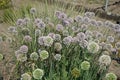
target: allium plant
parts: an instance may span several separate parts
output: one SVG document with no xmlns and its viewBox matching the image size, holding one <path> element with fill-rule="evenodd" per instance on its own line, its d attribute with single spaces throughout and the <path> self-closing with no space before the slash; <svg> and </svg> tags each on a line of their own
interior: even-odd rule
<svg viewBox="0 0 120 80">
<path fill-rule="evenodd" d="M 15 40 L 14 43 L 19 43 L 15 49 L 16 49 L 15 54 L 17 62 L 18 69 L 18 75 L 24 80 L 24 79 L 29 80 L 101 80 L 106 78 L 108 80 L 116 80 L 116 78 L 115 74 L 111 74 L 107 73 L 112 59 L 109 54 L 113 53 L 113 49 L 118 50 L 116 51 L 120 50 L 120 42 L 117 42 L 116 38 L 113 36 L 108 36 L 107 34 L 103 33 L 99 30 L 94 30 L 95 28 L 99 29 L 101 27 L 106 27 L 110 29 L 110 30 L 114 30 L 115 27 L 111 25 L 111 22 L 106 22 L 98 21 L 94 19 L 95 15 L 93 12 L 86 12 L 83 17 L 79 15 L 75 17 L 69 16 L 63 12 L 62 11 L 58 11 L 52 12 L 56 14 L 52 14 L 51 13 L 52 17 L 51 19 L 47 14 L 47 20 L 48 18 L 50 19 L 46 21 L 46 15 L 44 18 L 38 16 L 34 17 L 34 13 L 36 16 L 37 9 L 33 8 L 32 7 L 29 11 L 30 18 L 29 16 L 26 25 L 24 23 L 24 19 L 21 19 L 21 18 L 16 21 L 16 25 L 13 25 L 16 27 L 11 27 L 8 29 L 12 34 L 16 30 L 18 34 L 13 36 Z"/>
</svg>

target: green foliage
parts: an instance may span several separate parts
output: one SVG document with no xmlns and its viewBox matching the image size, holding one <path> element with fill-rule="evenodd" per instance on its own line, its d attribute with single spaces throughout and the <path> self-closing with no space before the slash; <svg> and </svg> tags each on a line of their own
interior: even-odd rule
<svg viewBox="0 0 120 80">
<path fill-rule="evenodd" d="M 8 8 L 10 6 L 11 0 L 0 0 L 0 9 Z"/>
</svg>

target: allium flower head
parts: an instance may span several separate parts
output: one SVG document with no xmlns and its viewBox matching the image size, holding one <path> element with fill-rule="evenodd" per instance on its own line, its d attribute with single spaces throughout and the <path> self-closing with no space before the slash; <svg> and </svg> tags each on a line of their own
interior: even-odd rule
<svg viewBox="0 0 120 80">
<path fill-rule="evenodd" d="M 86 35 L 82 32 L 81 32 L 77 34 L 77 37 L 79 41 L 85 40 L 86 39 Z"/>
<path fill-rule="evenodd" d="M 103 26 L 103 22 L 101 21 L 97 21 L 97 26 L 99 27 Z"/>
<path fill-rule="evenodd" d="M 23 24 L 23 19 L 18 19 L 16 23 L 17 25 L 18 26 L 22 26 Z"/>
<path fill-rule="evenodd" d="M 78 78 L 80 75 L 80 70 L 78 68 L 74 68 L 71 72 L 72 76 L 76 78 Z"/>
<path fill-rule="evenodd" d="M 35 24 L 37 24 L 43 21 L 41 20 L 43 19 L 38 18 L 37 17 L 34 21 Z"/>
<path fill-rule="evenodd" d="M 27 36 L 24 36 L 24 41 L 27 42 L 31 42 L 32 41 L 32 37 L 28 36 L 30 35 L 25 35 Z"/>
<path fill-rule="evenodd" d="M 91 25 L 96 26 L 97 26 L 97 21 L 93 19 L 90 20 Z"/>
<path fill-rule="evenodd" d="M 35 14 L 36 12 L 36 8 L 31 8 L 30 11 L 31 14 Z"/>
<path fill-rule="evenodd" d="M 44 75 L 44 71 L 41 69 L 36 69 L 33 71 L 33 75 L 34 79 L 42 79 L 43 75 Z"/>
<path fill-rule="evenodd" d="M 44 39 L 44 45 L 47 46 L 51 46 L 53 43 L 53 38 L 49 37 L 51 36 L 46 36 Z"/>
<path fill-rule="evenodd" d="M 110 36 L 107 37 L 107 42 L 113 43 L 114 41 L 114 37 Z"/>
<path fill-rule="evenodd" d="M 89 70 L 90 66 L 90 63 L 87 61 L 83 61 L 81 64 L 81 69 L 84 70 Z"/>
<path fill-rule="evenodd" d="M 95 13 L 93 12 L 87 12 L 83 15 L 86 17 L 87 17 L 91 18 L 95 16 Z"/>
<path fill-rule="evenodd" d="M 72 37 L 71 36 L 67 36 L 69 37 L 65 37 L 63 40 L 63 43 L 66 45 L 70 45 L 72 41 Z"/>
<path fill-rule="evenodd" d="M 34 53 L 30 54 L 30 59 L 36 61 L 37 61 L 39 56 L 38 55 L 36 52 L 32 52 Z"/>
<path fill-rule="evenodd" d="M 61 30 L 62 32 L 64 28 L 63 25 L 59 24 L 56 25 L 56 30 L 61 32 Z"/>
<path fill-rule="evenodd" d="M 62 20 L 63 27 L 64 26 L 68 26 L 70 24 L 68 20 Z"/>
<path fill-rule="evenodd" d="M 83 17 L 79 15 L 75 17 L 75 21 L 78 22 L 83 22 Z"/>
<path fill-rule="evenodd" d="M 59 20 L 60 19 L 63 20 L 67 19 L 67 15 L 63 12 L 62 12 L 57 16 Z"/>
<path fill-rule="evenodd" d="M 78 27 L 74 26 L 72 28 L 73 32 L 76 32 L 74 33 L 79 32 L 80 29 Z"/>
<path fill-rule="evenodd" d="M 90 20 L 89 17 L 84 17 L 83 19 L 83 23 L 88 24 L 89 24 Z"/>
<path fill-rule="evenodd" d="M 107 44 L 106 43 L 105 48 L 109 51 L 113 48 L 112 44 Z"/>
<path fill-rule="evenodd" d="M 60 17 L 61 11 L 56 11 L 55 14 L 58 18 L 59 15 Z"/>
<path fill-rule="evenodd" d="M 55 34 L 55 41 L 60 41 L 61 39 L 61 35 L 59 34 Z"/>
<path fill-rule="evenodd" d="M 36 26 L 40 29 L 44 29 L 46 26 L 47 25 L 43 22 L 39 22 L 41 23 L 37 23 Z"/>
<path fill-rule="evenodd" d="M 95 42 L 89 42 L 87 48 L 89 52 L 94 53 L 95 53 L 99 51 L 99 45 Z"/>
<path fill-rule="evenodd" d="M 106 79 L 107 80 L 117 80 L 117 76 L 113 73 L 107 73 L 105 77 Z"/>
<path fill-rule="evenodd" d="M 55 39 L 55 34 L 53 33 L 49 33 L 48 36 L 49 36 L 53 39 Z"/>
<path fill-rule="evenodd" d="M 47 59 L 49 57 L 49 53 L 45 50 L 42 50 L 40 53 L 40 58 L 43 60 Z"/>
<path fill-rule="evenodd" d="M 62 56 L 60 55 L 62 54 L 57 54 L 54 56 L 55 60 L 60 61 Z"/>
<path fill-rule="evenodd" d="M 32 77 L 27 73 L 25 73 L 21 75 L 22 80 L 31 80 Z"/>
<path fill-rule="evenodd" d="M 0 61 L 3 60 L 3 56 L 4 55 L 0 54 Z"/>
<path fill-rule="evenodd" d="M 118 43 L 115 43 L 115 48 L 118 50 L 120 50 L 120 42 L 116 42 Z"/>
<path fill-rule="evenodd" d="M 39 45 L 44 45 L 44 42 L 45 36 L 42 36 L 38 38 L 38 41 Z"/>
<path fill-rule="evenodd" d="M 83 48 L 86 48 L 88 44 L 89 43 L 85 40 L 81 40 L 83 41 L 79 41 L 79 45 Z"/>
<path fill-rule="evenodd" d="M 100 55 L 99 62 L 100 65 L 105 65 L 106 66 L 110 65 L 111 61 L 111 59 L 109 55 L 102 55 L 101 57 Z"/>
<path fill-rule="evenodd" d="M 84 31 L 86 31 L 88 29 L 88 25 L 84 24 L 81 25 L 81 30 Z"/>
<path fill-rule="evenodd" d="M 66 20 L 70 23 L 73 23 L 74 22 L 73 18 L 69 18 Z"/>
<path fill-rule="evenodd" d="M 69 34 L 68 30 L 63 30 L 62 34 L 64 35 L 62 36 L 69 36 Z"/>
<path fill-rule="evenodd" d="M 27 53 L 28 51 L 28 46 L 24 45 L 22 45 L 19 50 L 23 53 Z"/>
<path fill-rule="evenodd" d="M 61 43 L 55 43 L 54 47 L 56 51 L 60 51 L 62 48 L 62 47 Z"/>
<path fill-rule="evenodd" d="M 41 30 L 40 29 L 36 29 L 35 32 L 35 36 L 40 36 L 41 34 Z"/>
<path fill-rule="evenodd" d="M 8 31 L 12 33 L 16 32 L 16 27 L 10 26 L 8 29 Z"/>
</svg>

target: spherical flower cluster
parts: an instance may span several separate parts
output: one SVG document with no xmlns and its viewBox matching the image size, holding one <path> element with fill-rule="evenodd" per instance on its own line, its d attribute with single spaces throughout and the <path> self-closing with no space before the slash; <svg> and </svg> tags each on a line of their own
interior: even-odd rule
<svg viewBox="0 0 120 80">
<path fill-rule="evenodd" d="M 55 34 L 55 41 L 60 41 L 61 39 L 61 35 L 59 34 Z"/>
<path fill-rule="evenodd" d="M 39 56 L 38 57 L 38 53 L 34 52 L 30 54 L 30 59 L 36 61 L 37 61 Z"/>
<path fill-rule="evenodd" d="M 22 45 L 19 50 L 22 52 L 20 53 L 27 53 L 28 51 L 28 46 L 24 45 Z"/>
<path fill-rule="evenodd" d="M 72 76 L 76 78 L 78 78 L 80 75 L 80 70 L 78 68 L 74 68 L 71 72 Z"/>
<path fill-rule="evenodd" d="M 120 50 L 120 42 L 116 42 L 118 43 L 115 43 L 115 48 L 118 50 Z"/>
<path fill-rule="evenodd" d="M 84 17 L 83 20 L 84 25 L 85 24 L 89 24 L 90 20 L 90 18 L 88 17 Z"/>
<path fill-rule="evenodd" d="M 36 8 L 31 8 L 30 11 L 31 14 L 35 14 L 36 12 Z"/>
<path fill-rule="evenodd" d="M 35 36 L 40 36 L 41 34 L 41 30 L 40 29 L 36 29 L 35 32 Z"/>
<path fill-rule="evenodd" d="M 16 33 L 17 32 L 16 27 L 12 26 L 11 25 L 8 29 L 9 32 L 12 33 Z"/>
<path fill-rule="evenodd" d="M 95 16 L 95 13 L 93 12 L 87 12 L 83 15 L 90 18 L 91 18 Z"/>
<path fill-rule="evenodd" d="M 97 26 L 97 21 L 93 19 L 92 20 L 91 18 L 90 23 L 92 26 Z"/>
<path fill-rule="evenodd" d="M 71 36 L 67 36 L 69 37 L 65 37 L 63 40 L 63 43 L 66 45 L 70 45 L 72 41 L 72 37 Z"/>
<path fill-rule="evenodd" d="M 69 34 L 68 30 L 63 30 L 62 34 L 64 35 L 62 36 L 69 36 Z"/>
<path fill-rule="evenodd" d="M 83 40 L 79 42 L 79 44 L 82 48 L 86 48 L 88 44 L 89 43 L 85 40 Z"/>
<path fill-rule="evenodd" d="M 100 65 L 105 65 L 106 66 L 110 65 L 111 61 L 111 60 L 110 56 L 106 55 L 102 55 L 101 57 L 100 55 L 99 62 Z"/>
<path fill-rule="evenodd" d="M 81 29 L 82 31 L 86 31 L 88 29 L 88 25 L 84 24 L 82 26 L 81 24 Z"/>
<path fill-rule="evenodd" d="M 42 21 L 36 24 L 36 26 L 40 29 L 44 29 L 46 26 L 46 24 Z"/>
<path fill-rule="evenodd" d="M 53 38 L 49 37 L 51 36 L 46 36 L 44 39 L 44 45 L 47 46 L 51 46 L 53 43 Z"/>
<path fill-rule="evenodd" d="M 107 42 L 113 43 L 114 41 L 114 37 L 110 36 L 107 37 Z"/>
<path fill-rule="evenodd" d="M 40 58 L 43 60 L 47 59 L 49 57 L 49 53 L 45 50 L 42 50 L 40 53 Z"/>
<path fill-rule="evenodd" d="M 60 51 L 62 48 L 62 47 L 61 43 L 55 43 L 54 47 L 56 51 Z"/>
<path fill-rule="evenodd" d="M 112 47 L 113 48 L 112 44 L 106 44 L 105 47 L 108 51 L 111 51 Z"/>
<path fill-rule="evenodd" d="M 36 79 L 42 79 L 42 78 L 44 75 L 44 71 L 41 69 L 35 69 L 33 72 L 33 78 Z"/>
<path fill-rule="evenodd" d="M 77 22 L 81 22 L 82 24 L 83 20 L 83 17 L 79 15 L 75 17 L 75 21 Z"/>
<path fill-rule="evenodd" d="M 77 34 L 78 41 L 81 41 L 86 39 L 86 35 L 82 32 L 81 32 Z"/>
<path fill-rule="evenodd" d="M 56 25 L 56 30 L 61 32 L 61 30 L 62 32 L 64 28 L 63 25 L 59 24 Z"/>
<path fill-rule="evenodd" d="M 22 80 L 31 80 L 32 77 L 27 73 L 25 73 L 21 75 Z"/>
<path fill-rule="evenodd" d="M 26 25 L 27 25 L 27 24 L 30 20 L 31 19 L 27 17 L 23 19 L 23 24 Z"/>
<path fill-rule="evenodd" d="M 36 25 L 41 22 L 42 22 L 42 19 L 38 18 L 37 17 L 34 21 L 35 26 Z"/>
<path fill-rule="evenodd" d="M 99 51 L 99 45 L 95 42 L 89 42 L 87 48 L 89 52 L 94 53 L 95 53 Z"/>
<path fill-rule="evenodd" d="M 49 33 L 48 36 L 49 36 L 53 39 L 55 39 L 55 34 L 53 33 Z"/>
<path fill-rule="evenodd" d="M 18 26 L 22 26 L 23 24 L 23 19 L 18 19 L 16 23 L 17 25 Z"/>
<path fill-rule="evenodd" d="M 107 73 L 105 77 L 106 79 L 107 80 L 117 80 L 117 76 L 113 73 Z"/>
<path fill-rule="evenodd" d="M 44 42 L 45 36 L 42 36 L 38 38 L 38 41 L 39 45 L 44 45 Z"/>
<path fill-rule="evenodd" d="M 90 66 L 90 63 L 87 61 L 83 61 L 81 64 L 81 69 L 84 70 L 89 70 Z"/>
<path fill-rule="evenodd" d="M 99 27 L 103 26 L 103 22 L 101 21 L 97 21 L 97 26 Z"/>
<path fill-rule="evenodd" d="M 24 39 L 22 39 L 26 42 L 31 42 L 32 41 L 32 37 L 31 37 L 28 35 L 24 36 Z"/>
<path fill-rule="evenodd" d="M 62 56 L 60 55 L 62 54 L 56 54 L 54 57 L 55 60 L 60 61 Z"/>
<path fill-rule="evenodd" d="M 3 60 L 3 56 L 4 55 L 0 54 L 0 61 Z"/>
</svg>

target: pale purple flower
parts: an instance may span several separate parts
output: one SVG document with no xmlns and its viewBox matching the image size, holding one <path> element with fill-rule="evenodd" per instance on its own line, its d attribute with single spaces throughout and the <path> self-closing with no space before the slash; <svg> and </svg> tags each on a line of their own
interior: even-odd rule
<svg viewBox="0 0 120 80">
<path fill-rule="evenodd" d="M 87 17 L 91 18 L 95 16 L 95 13 L 93 12 L 87 12 L 83 15 L 86 17 Z"/>
<path fill-rule="evenodd" d="M 27 17 L 23 19 L 23 24 L 26 25 L 30 20 L 30 18 L 27 18 Z"/>
<path fill-rule="evenodd" d="M 40 45 L 44 45 L 44 42 L 45 36 L 42 36 L 38 38 L 38 42 Z"/>
<path fill-rule="evenodd" d="M 40 29 L 36 29 L 35 32 L 35 36 L 40 36 L 41 34 L 41 30 Z"/>
<path fill-rule="evenodd" d="M 75 17 L 75 21 L 78 22 L 83 22 L 83 17 L 79 15 Z"/>
<path fill-rule="evenodd" d="M 56 51 L 60 51 L 62 48 L 62 44 L 57 42 L 57 43 L 54 44 L 54 48 Z"/>
<path fill-rule="evenodd" d="M 51 38 L 55 39 L 55 34 L 54 33 L 50 33 L 47 35 L 51 37 Z"/>
<path fill-rule="evenodd" d="M 90 20 L 89 17 L 83 17 L 83 23 L 88 24 L 89 24 Z"/>
<path fill-rule="evenodd" d="M 35 14 L 36 12 L 36 8 L 31 8 L 30 11 L 31 14 Z"/>
<path fill-rule="evenodd" d="M 44 29 L 46 26 L 47 25 L 43 22 L 41 22 L 35 25 L 40 29 Z"/>
<path fill-rule="evenodd" d="M 94 36 L 98 39 L 102 39 L 103 38 L 103 34 L 99 32 L 94 31 L 93 35 L 94 34 L 96 35 Z"/>
<path fill-rule="evenodd" d="M 17 25 L 18 26 L 22 26 L 23 24 L 23 19 L 18 19 L 16 23 Z"/>
<path fill-rule="evenodd" d="M 97 26 L 97 21 L 95 19 L 91 19 L 90 22 L 91 25 L 96 26 Z"/>
<path fill-rule="evenodd" d="M 79 42 L 79 44 L 82 48 L 86 48 L 88 44 L 89 43 L 85 40 L 83 40 Z"/>
<path fill-rule="evenodd" d="M 63 30 L 62 34 L 64 35 L 62 36 L 69 36 L 69 34 L 68 30 Z"/>
<path fill-rule="evenodd" d="M 113 43 L 114 41 L 114 37 L 112 36 L 108 36 L 107 38 L 107 42 Z"/>
<path fill-rule="evenodd" d="M 8 28 L 8 31 L 12 33 L 16 32 L 17 29 L 15 28 L 17 27 L 11 26 Z"/>
<path fill-rule="evenodd" d="M 68 26 L 70 24 L 68 20 L 62 20 L 63 27 L 64 26 Z"/>
<path fill-rule="evenodd" d="M 115 43 L 115 48 L 118 50 L 120 50 L 120 42 L 116 42 L 118 43 Z"/>
<path fill-rule="evenodd" d="M 79 28 L 75 26 L 72 27 L 73 32 L 79 32 L 80 28 Z"/>
<path fill-rule="evenodd" d="M 103 22 L 101 21 L 97 21 L 97 26 L 99 27 L 103 26 Z"/>
<path fill-rule="evenodd" d="M 22 45 L 19 50 L 22 52 L 20 53 L 27 53 L 28 51 L 28 46 L 24 45 Z"/>
<path fill-rule="evenodd" d="M 55 41 L 60 41 L 61 39 L 61 35 L 59 34 L 55 34 Z"/>
<path fill-rule="evenodd" d="M 81 32 L 77 34 L 77 37 L 79 41 L 84 40 L 86 39 L 86 35 L 82 32 Z"/>
<path fill-rule="evenodd" d="M 73 18 L 69 18 L 66 20 L 70 23 L 73 23 L 74 22 Z"/>
<path fill-rule="evenodd" d="M 43 19 L 38 18 L 37 17 L 34 21 L 35 24 L 37 24 L 43 21 L 41 20 Z"/>
<path fill-rule="evenodd" d="M 56 30 L 59 31 L 63 31 L 64 28 L 63 25 L 59 24 L 56 25 Z"/>
<path fill-rule="evenodd" d="M 81 30 L 84 31 L 86 31 L 88 29 L 88 25 L 84 24 L 81 25 Z"/>
<path fill-rule="evenodd" d="M 27 36 L 24 36 L 24 41 L 27 42 L 31 42 L 32 41 L 32 37 L 28 36 L 30 35 L 25 35 Z"/>
<path fill-rule="evenodd" d="M 56 17 L 60 16 L 61 12 L 62 11 L 56 11 L 55 14 L 55 16 L 58 16 Z"/>
<path fill-rule="evenodd" d="M 63 12 L 59 14 L 58 19 L 65 20 L 63 19 L 67 19 L 67 15 Z"/>
<path fill-rule="evenodd" d="M 70 45 L 72 41 L 72 37 L 71 36 L 67 36 L 69 37 L 65 37 L 63 40 L 63 43 L 66 45 Z"/>
</svg>

